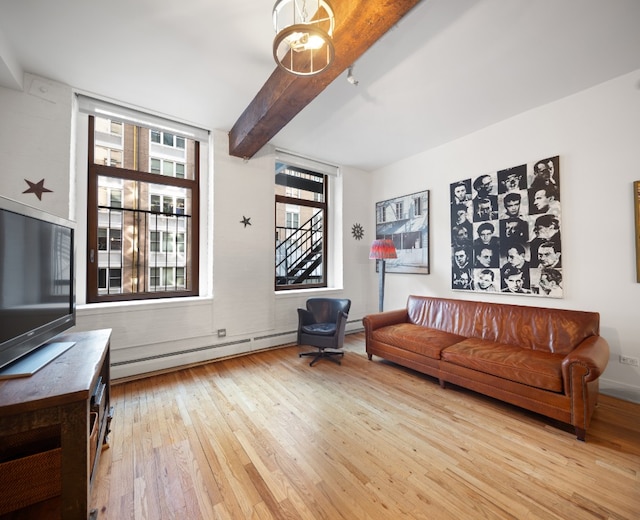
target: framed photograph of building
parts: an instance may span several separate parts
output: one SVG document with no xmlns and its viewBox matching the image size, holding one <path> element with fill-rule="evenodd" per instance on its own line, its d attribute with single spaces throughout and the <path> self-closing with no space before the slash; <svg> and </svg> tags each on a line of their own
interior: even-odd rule
<svg viewBox="0 0 640 520">
<path fill-rule="evenodd" d="M 393 241 L 397 251 L 397 259 L 386 260 L 386 273 L 429 274 L 429 190 L 419 192 L 394 198 L 376 203 L 376 239 L 389 239 Z"/>
<path fill-rule="evenodd" d="M 637 278 L 637 282 L 640 283 L 640 181 L 634 181 L 634 197 L 635 219 L 635 227 L 636 249 L 636 260 Z"/>
<path fill-rule="evenodd" d="M 559 157 L 555 156 L 497 171 L 485 173 L 452 183 L 450 187 L 451 227 L 451 254 L 452 268 L 451 289 L 456 290 L 527 295 L 556 298 L 563 298 L 563 279 L 561 239 L 560 172 Z"/>
</svg>

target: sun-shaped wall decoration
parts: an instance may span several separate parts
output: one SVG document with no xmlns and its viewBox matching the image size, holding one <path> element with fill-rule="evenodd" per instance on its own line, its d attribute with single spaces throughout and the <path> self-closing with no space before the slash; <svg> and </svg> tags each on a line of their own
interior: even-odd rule
<svg viewBox="0 0 640 520">
<path fill-rule="evenodd" d="M 362 226 L 358 223 L 357 223 L 352 226 L 352 233 L 353 237 L 357 240 L 361 240 L 363 238 L 364 234 L 364 230 Z"/>
</svg>

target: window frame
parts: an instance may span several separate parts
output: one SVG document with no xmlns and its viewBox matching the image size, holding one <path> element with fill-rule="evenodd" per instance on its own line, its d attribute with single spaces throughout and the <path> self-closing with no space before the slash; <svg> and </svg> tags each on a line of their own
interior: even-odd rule
<svg viewBox="0 0 640 520">
<path fill-rule="evenodd" d="M 99 164 L 95 164 L 95 115 L 88 114 L 88 142 L 87 157 L 88 161 L 87 180 L 87 221 L 86 272 L 86 302 L 91 303 L 177 298 L 199 295 L 200 225 L 199 221 L 200 209 L 200 139 L 194 139 L 194 179 L 189 179 Z M 121 273 L 121 292 L 116 294 L 100 294 L 99 285 L 98 244 L 98 178 L 104 176 L 152 185 L 163 185 L 191 190 L 191 235 L 189 239 L 191 273 L 190 280 L 190 289 L 170 291 L 123 292 Z M 142 125 L 151 132 L 153 128 Z M 174 203 L 178 199 L 174 196 Z M 160 244 L 162 249 L 162 237 Z"/>
<path fill-rule="evenodd" d="M 276 238 L 278 231 L 278 206 L 282 205 L 284 209 L 284 221 L 286 225 L 288 211 L 287 206 L 305 207 L 318 209 L 322 210 L 322 226 L 321 231 L 323 239 L 322 246 L 322 281 L 318 283 L 304 283 L 278 284 L 278 274 L 274 271 L 274 291 L 279 292 L 291 290 L 311 290 L 321 288 L 327 288 L 329 284 L 328 248 L 330 243 L 329 230 L 329 189 L 330 175 L 325 173 L 304 168 L 288 163 L 282 163 L 284 168 L 304 174 L 323 178 L 322 186 L 323 193 L 314 193 L 313 200 L 290 196 L 294 193 L 300 194 L 302 186 L 307 182 L 314 182 L 301 179 L 301 186 L 293 186 L 285 185 L 285 195 L 275 194 L 274 200 L 275 224 Z M 274 267 L 277 268 L 277 240 L 274 250 Z M 321 195 L 323 201 L 317 201 L 319 195 Z M 275 186 L 284 186 L 276 181 Z M 297 213 L 300 221 L 300 208 Z M 274 174 L 278 176 L 278 170 Z"/>
</svg>

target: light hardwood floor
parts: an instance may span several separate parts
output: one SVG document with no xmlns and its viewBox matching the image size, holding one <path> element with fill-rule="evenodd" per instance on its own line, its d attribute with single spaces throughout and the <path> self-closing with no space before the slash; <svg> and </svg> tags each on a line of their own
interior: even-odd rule
<svg viewBox="0 0 640 520">
<path fill-rule="evenodd" d="M 345 519 L 443 519 L 640 519 L 640 405 L 602 395 L 585 443 L 576 440 L 572 428 L 457 387 L 440 388 L 436 380 L 379 360 L 367 361 L 363 333 L 348 335 L 341 367 L 325 360 L 310 368 L 307 359 L 298 357 L 301 347 L 284 347 L 113 386 L 111 399 L 115 409 L 109 448 L 104 450 L 92 498 L 100 519 Z"/>
</svg>

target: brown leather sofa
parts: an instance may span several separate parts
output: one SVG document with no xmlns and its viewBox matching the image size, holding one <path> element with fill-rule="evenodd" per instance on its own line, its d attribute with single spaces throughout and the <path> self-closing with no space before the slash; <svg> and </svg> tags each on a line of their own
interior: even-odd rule
<svg viewBox="0 0 640 520">
<path fill-rule="evenodd" d="M 376 355 L 401 365 L 438 378 L 442 387 L 448 382 L 473 390 L 574 426 L 577 439 L 584 440 L 599 394 L 599 377 L 605 370 L 609 357 L 609 345 L 599 334 L 599 313 L 438 298 L 410 295 L 406 308 L 365 316 L 366 348 L 369 359 Z"/>
</svg>

